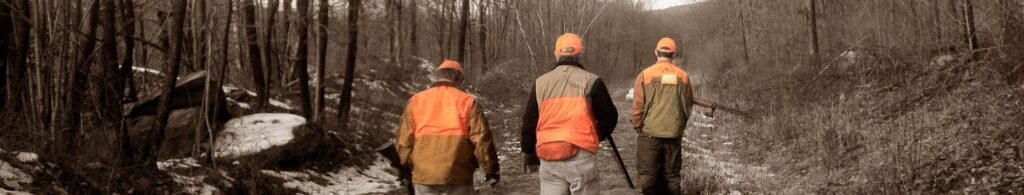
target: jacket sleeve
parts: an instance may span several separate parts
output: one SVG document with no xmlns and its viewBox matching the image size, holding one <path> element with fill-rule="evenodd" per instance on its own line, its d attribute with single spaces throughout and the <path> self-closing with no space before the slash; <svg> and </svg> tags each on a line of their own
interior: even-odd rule
<svg viewBox="0 0 1024 195">
<path fill-rule="evenodd" d="M 597 122 L 599 139 L 603 141 L 607 137 L 611 135 L 617 125 L 618 119 L 618 112 L 603 81 L 599 78 L 595 82 L 594 86 L 590 94 L 591 98 L 592 109 L 591 111 Z"/>
<path fill-rule="evenodd" d="M 695 101 L 694 100 L 694 96 L 692 88 L 692 84 L 690 81 L 688 75 L 684 80 L 684 87 L 685 92 L 683 95 L 683 100 L 682 100 L 684 112 L 687 115 L 684 117 L 688 117 L 692 115 L 691 112 Z"/>
<path fill-rule="evenodd" d="M 634 129 L 638 132 L 642 131 L 643 125 L 643 116 L 646 111 L 644 107 L 646 99 L 645 98 L 645 94 L 643 86 L 644 79 L 643 77 L 643 73 L 639 73 L 636 78 L 633 87 L 633 97 L 630 120 L 632 124 Z"/>
<path fill-rule="evenodd" d="M 521 140 L 520 144 L 522 152 L 530 156 L 535 155 L 536 133 L 537 124 L 539 116 L 539 111 L 537 99 L 536 94 L 536 86 L 532 86 L 529 93 L 528 99 L 524 108 L 524 112 L 522 117 L 521 134 Z"/>
<path fill-rule="evenodd" d="M 399 130 L 396 140 L 396 148 L 402 165 L 406 167 L 412 167 L 411 156 L 415 142 L 415 138 L 413 128 L 415 126 L 411 110 L 408 106 L 403 113 Z"/>
<path fill-rule="evenodd" d="M 496 149 L 492 141 L 492 137 L 487 120 L 480 106 L 474 102 L 470 112 L 468 124 L 470 132 L 470 140 L 475 146 L 474 154 L 480 166 L 485 173 L 492 175 L 498 173 L 500 168 L 498 164 Z"/>
</svg>

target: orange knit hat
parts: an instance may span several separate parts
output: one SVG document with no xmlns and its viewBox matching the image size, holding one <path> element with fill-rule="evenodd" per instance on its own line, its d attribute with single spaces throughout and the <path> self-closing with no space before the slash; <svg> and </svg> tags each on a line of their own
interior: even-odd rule
<svg viewBox="0 0 1024 195">
<path fill-rule="evenodd" d="M 558 37 L 557 42 L 556 40 L 554 55 L 557 56 L 575 56 L 579 55 L 583 52 L 583 48 L 582 41 L 578 35 L 570 33 L 566 33 Z"/>
</svg>

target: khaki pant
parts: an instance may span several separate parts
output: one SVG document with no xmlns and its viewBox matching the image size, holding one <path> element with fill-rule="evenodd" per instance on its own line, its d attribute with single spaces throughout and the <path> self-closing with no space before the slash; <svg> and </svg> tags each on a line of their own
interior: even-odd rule
<svg viewBox="0 0 1024 195">
<path fill-rule="evenodd" d="M 642 193 L 645 194 L 670 195 L 681 194 L 681 179 L 680 175 L 681 167 L 681 138 L 656 138 L 643 135 L 638 135 L 637 142 L 637 167 L 638 173 L 637 182 Z"/>
<path fill-rule="evenodd" d="M 475 194 L 473 188 L 472 184 L 458 185 L 428 185 L 414 184 L 414 190 L 417 195 L 471 195 Z"/>
<path fill-rule="evenodd" d="M 596 164 L 596 155 L 586 151 L 580 150 L 575 157 L 562 161 L 547 161 L 541 160 L 539 171 L 540 185 L 540 195 L 597 195 L 600 191 L 600 184 Z"/>
</svg>

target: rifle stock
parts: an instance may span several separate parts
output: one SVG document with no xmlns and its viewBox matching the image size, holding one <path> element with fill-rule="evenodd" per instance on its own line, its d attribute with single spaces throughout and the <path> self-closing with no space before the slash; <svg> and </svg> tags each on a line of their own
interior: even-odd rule
<svg viewBox="0 0 1024 195">
<path fill-rule="evenodd" d="M 720 110 L 748 118 L 756 118 L 754 115 L 746 112 L 740 111 L 738 109 L 727 107 L 717 103 L 702 99 L 694 99 L 694 104 L 700 106 L 712 109 L 713 111 L 716 110 Z"/>
</svg>

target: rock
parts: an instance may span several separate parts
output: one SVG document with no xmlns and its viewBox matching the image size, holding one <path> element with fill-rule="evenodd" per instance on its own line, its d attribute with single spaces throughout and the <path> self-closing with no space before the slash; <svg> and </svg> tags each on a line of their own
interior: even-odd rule
<svg viewBox="0 0 1024 195">
<path fill-rule="evenodd" d="M 206 142 L 208 134 L 205 129 L 198 129 L 200 140 L 196 140 L 197 136 L 197 129 L 202 127 L 201 107 L 191 107 L 193 108 L 178 109 L 171 112 L 167 122 L 163 143 L 159 152 L 159 159 L 169 159 L 186 157 L 192 154 L 191 148 L 198 142 L 200 147 L 207 148 L 208 144 Z M 146 144 L 154 141 L 150 137 L 154 130 L 156 119 L 156 115 L 146 115 L 148 116 L 135 117 L 128 120 L 130 136 L 132 137 L 132 142 L 136 154 L 141 154 Z M 212 129 L 215 136 L 221 128 L 220 123 L 215 123 Z M 206 152 L 204 148 L 202 152 Z"/>
<path fill-rule="evenodd" d="M 322 141 L 322 134 L 317 127 L 307 123 L 306 119 L 300 116 L 286 113 L 259 113 L 232 119 L 225 124 L 225 128 L 217 137 L 217 143 L 215 147 L 217 160 L 229 162 L 236 161 L 260 167 L 274 166 L 293 159 L 306 156 L 312 153 Z"/>
<path fill-rule="evenodd" d="M 202 71 L 193 73 L 179 79 L 171 93 L 172 99 L 170 105 L 172 110 L 202 106 L 207 76 L 206 71 Z M 148 93 L 149 95 L 137 102 L 127 105 L 127 117 L 129 118 L 150 115 L 155 115 L 158 108 L 159 99 L 162 95 L 158 90 Z M 232 118 L 227 111 L 223 90 L 212 90 L 218 98 L 219 104 L 221 107 L 218 118 L 225 119 Z"/>
</svg>

